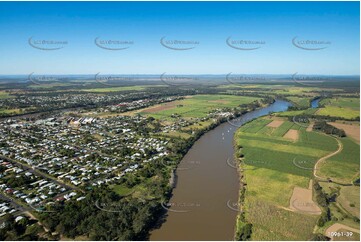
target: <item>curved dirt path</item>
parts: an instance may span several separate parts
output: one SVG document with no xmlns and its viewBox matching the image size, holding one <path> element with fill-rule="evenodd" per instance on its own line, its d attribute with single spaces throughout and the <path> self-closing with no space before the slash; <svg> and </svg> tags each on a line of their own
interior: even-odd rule
<svg viewBox="0 0 361 242">
<path fill-rule="evenodd" d="M 319 159 L 316 163 L 314 167 L 314 171 L 313 172 L 315 177 L 319 179 L 325 179 L 325 178 L 318 176 L 317 173 L 318 168 L 317 168 L 320 163 L 335 155 L 339 153 L 343 150 L 343 146 L 339 139 L 336 138 L 331 136 L 333 138 L 338 142 L 338 149 L 335 151 Z"/>
</svg>

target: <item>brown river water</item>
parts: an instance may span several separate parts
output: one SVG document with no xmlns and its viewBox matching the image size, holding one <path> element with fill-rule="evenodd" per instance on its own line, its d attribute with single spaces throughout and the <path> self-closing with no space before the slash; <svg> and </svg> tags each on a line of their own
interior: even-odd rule
<svg viewBox="0 0 361 242">
<path fill-rule="evenodd" d="M 267 107 L 254 111 L 248 113 L 235 120 L 224 123 L 203 135 L 193 146 L 181 161 L 176 171 L 177 177 L 177 184 L 173 191 L 173 195 L 169 202 L 165 206 L 167 209 L 166 221 L 162 224 L 160 228 L 151 232 L 150 240 L 233 240 L 238 210 L 237 205 L 239 189 L 239 176 L 233 160 L 234 153 L 233 140 L 234 134 L 238 127 L 248 121 L 267 114 L 273 112 L 285 111 L 291 105 L 287 102 L 279 100 Z"/>
</svg>

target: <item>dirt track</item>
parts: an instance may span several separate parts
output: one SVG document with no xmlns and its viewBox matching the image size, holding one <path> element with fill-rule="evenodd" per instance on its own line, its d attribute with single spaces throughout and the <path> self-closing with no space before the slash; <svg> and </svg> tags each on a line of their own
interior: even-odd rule
<svg viewBox="0 0 361 242">
<path fill-rule="evenodd" d="M 317 175 L 317 173 L 318 167 L 320 163 L 337 154 L 341 152 L 343 148 L 343 146 L 341 142 L 340 143 L 339 139 L 333 137 L 338 143 L 338 149 L 336 151 L 329 154 L 319 159 L 316 163 L 314 167 L 314 172 L 313 172 L 315 177 L 321 179 L 326 179 L 324 178 L 323 178 Z M 331 135 L 330 137 L 332 137 Z"/>
</svg>

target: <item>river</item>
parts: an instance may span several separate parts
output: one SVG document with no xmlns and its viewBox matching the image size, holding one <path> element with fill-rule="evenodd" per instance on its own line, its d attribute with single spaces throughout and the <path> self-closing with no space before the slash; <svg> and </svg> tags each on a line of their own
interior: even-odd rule
<svg viewBox="0 0 361 242">
<path fill-rule="evenodd" d="M 237 211 L 237 206 L 239 187 L 239 176 L 235 165 L 233 159 L 234 152 L 233 141 L 234 134 L 237 128 L 248 121 L 273 112 L 285 111 L 291 105 L 288 101 L 276 100 L 277 101 L 267 107 L 254 111 L 248 113 L 236 119 L 222 124 L 202 136 L 192 147 L 182 160 L 177 169 L 177 184 L 173 191 L 173 195 L 168 205 L 166 203 L 168 210 L 166 220 L 160 228 L 151 232 L 150 240 L 233 240 Z"/>
<path fill-rule="evenodd" d="M 319 103 L 321 99 L 322 98 L 316 98 L 312 100 L 311 103 L 311 108 L 318 108 L 319 107 Z"/>
</svg>

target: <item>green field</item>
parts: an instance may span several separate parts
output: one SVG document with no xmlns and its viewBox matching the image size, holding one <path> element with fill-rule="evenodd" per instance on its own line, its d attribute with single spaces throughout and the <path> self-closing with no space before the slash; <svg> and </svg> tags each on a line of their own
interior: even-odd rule
<svg viewBox="0 0 361 242">
<path fill-rule="evenodd" d="M 165 104 L 161 104 L 159 110 L 155 111 L 149 111 L 149 109 L 143 109 L 136 113 L 138 113 L 146 116 L 150 116 L 162 120 L 167 119 L 169 120 L 172 114 L 178 114 L 184 118 L 199 118 L 206 117 L 208 113 L 216 109 L 221 108 L 229 108 L 236 107 L 242 104 L 247 104 L 260 99 L 261 98 L 224 95 L 195 95 L 185 99 Z M 162 107 L 167 107 L 168 107 L 163 110 L 162 111 Z M 169 108 L 173 104 L 175 105 Z"/>
<path fill-rule="evenodd" d="M 1 113 L 6 114 L 18 114 L 22 113 L 21 109 L 0 109 L 0 115 Z"/>
<path fill-rule="evenodd" d="M 330 99 L 328 98 L 320 101 L 320 104 L 325 106 L 324 108 L 320 108 L 317 114 L 322 115 L 327 115 L 337 117 L 342 117 L 348 119 L 352 119 L 360 116 L 360 102 L 359 98 L 334 98 Z"/>
<path fill-rule="evenodd" d="M 146 88 L 153 87 L 160 87 L 165 85 L 160 85 L 144 86 L 138 85 L 140 86 L 129 86 L 113 87 L 109 86 L 109 87 L 100 88 L 86 89 L 82 89 L 82 91 L 87 92 L 105 93 L 113 92 L 128 91 L 136 91 L 145 90 Z"/>
<path fill-rule="evenodd" d="M 312 99 L 311 97 L 305 98 L 297 97 L 289 96 L 291 97 L 286 97 L 290 100 L 298 107 L 302 108 L 306 108 L 310 107 L 310 103 Z"/>
<path fill-rule="evenodd" d="M 350 213 L 355 216 L 360 217 L 360 188 L 357 186 L 345 186 L 340 189 L 340 194 L 337 200 L 343 208 L 347 210 Z"/>
<path fill-rule="evenodd" d="M 343 143 L 342 144 L 343 148 L 341 152 L 332 157 L 328 159 L 320 165 L 319 169 L 320 170 L 316 173 L 322 177 L 328 177 L 338 182 L 345 183 L 350 183 L 357 178 L 357 175 L 359 175 L 360 165 L 360 146 L 352 140 L 348 138 L 344 138 L 339 140 Z"/>
<path fill-rule="evenodd" d="M 302 110 L 292 111 L 288 111 L 276 114 L 281 117 L 291 117 L 298 116 L 303 114 L 310 115 L 315 114 L 316 110 L 317 111 L 319 110 L 315 108 L 307 108 L 309 109 Z"/>
<path fill-rule="evenodd" d="M 318 159 L 333 151 L 337 150 L 337 142 L 332 138 L 318 133 L 305 131 L 305 128 L 291 122 L 287 121 L 277 128 L 271 128 L 266 126 L 271 120 L 265 118 L 261 118 L 248 123 L 240 128 L 236 135 L 237 142 L 244 147 L 242 150 L 245 164 L 279 171 L 310 178 L 312 177 L 312 173 L 311 169 L 302 169 L 294 165 L 293 160 L 305 163 L 301 166 L 308 166 L 305 168 L 311 168 Z M 282 137 L 289 129 L 299 130 L 299 137 L 296 143 Z M 253 163 L 256 161 L 263 161 L 265 162 Z M 275 129 L 271 132 L 269 130 L 271 129 Z"/>
<path fill-rule="evenodd" d="M 246 220 L 253 224 L 252 231 L 252 240 L 264 241 L 291 240 L 303 240 L 307 241 L 311 238 L 314 225 L 318 216 L 314 216 L 291 212 L 271 204 L 265 201 L 261 201 L 255 196 L 246 200 L 247 204 Z"/>
<path fill-rule="evenodd" d="M 336 191 L 338 195 L 335 203 L 331 203 L 329 207 L 333 218 L 331 221 L 327 222 L 325 226 L 321 228 L 317 228 L 318 232 L 324 233 L 326 229 L 330 226 L 335 223 L 340 223 L 347 226 L 358 229 L 360 228 L 360 224 L 353 219 L 355 215 L 358 219 L 360 215 L 360 190 L 359 186 L 342 186 L 338 184 L 334 183 L 324 182 L 319 182 L 325 192 L 328 194 L 331 194 Z M 355 232 L 354 235 L 359 236 Z M 342 238 L 346 239 L 345 237 Z"/>
<path fill-rule="evenodd" d="M 74 84 L 70 83 L 64 83 L 57 82 L 53 83 L 41 83 L 27 86 L 30 88 L 35 89 L 50 89 L 58 87 L 70 87 Z"/>
<path fill-rule="evenodd" d="M 11 97 L 9 93 L 4 91 L 0 91 L 0 99 L 12 98 Z"/>
<path fill-rule="evenodd" d="M 267 117 L 263 117 L 248 123 L 240 128 L 235 135 L 236 143 L 242 147 L 238 152 L 244 155 L 242 165 L 243 169 L 242 173 L 247 184 L 245 198 L 246 221 L 253 224 L 252 240 L 307 240 L 311 238 L 318 216 L 314 215 L 298 213 L 286 210 L 290 204 L 290 199 L 295 186 L 307 188 L 310 180 L 313 176 L 312 168 L 318 159 L 338 149 L 337 142 L 331 137 L 319 133 L 306 131 L 305 128 L 286 120 L 278 127 L 274 128 L 267 126 L 272 120 Z M 298 140 L 294 141 L 282 137 L 289 129 L 298 130 L 299 135 Z"/>
</svg>

